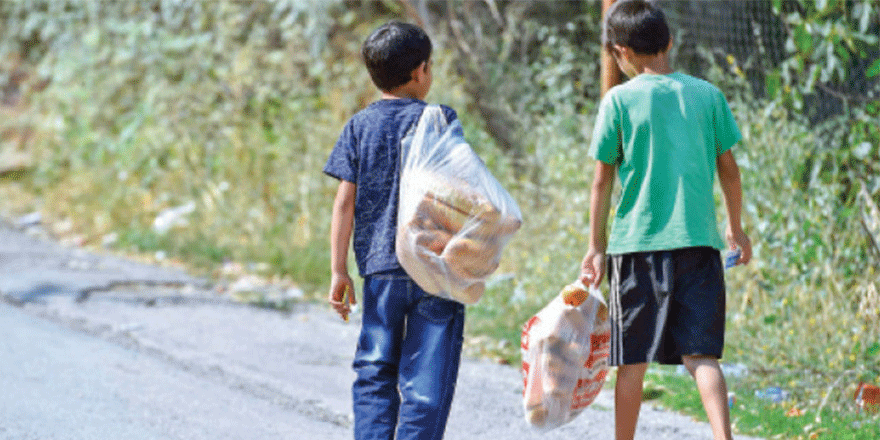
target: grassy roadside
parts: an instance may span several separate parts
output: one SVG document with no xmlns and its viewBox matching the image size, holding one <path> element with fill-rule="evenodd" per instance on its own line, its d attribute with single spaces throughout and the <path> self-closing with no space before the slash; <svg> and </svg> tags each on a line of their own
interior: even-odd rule
<svg viewBox="0 0 880 440">
<path fill-rule="evenodd" d="M 733 377 L 727 376 L 728 386 L 733 396 L 731 407 L 731 417 L 735 432 L 770 439 L 828 439 L 866 440 L 880 438 L 880 426 L 877 422 L 877 417 L 868 413 L 851 411 L 844 414 L 826 409 L 806 408 L 794 399 L 784 398 L 777 402 L 759 396 L 763 390 L 754 388 L 747 377 Z M 684 413 L 702 421 L 707 421 L 701 409 L 700 397 L 690 376 L 671 367 L 651 367 L 646 379 L 646 393 L 663 406 Z"/>
</svg>

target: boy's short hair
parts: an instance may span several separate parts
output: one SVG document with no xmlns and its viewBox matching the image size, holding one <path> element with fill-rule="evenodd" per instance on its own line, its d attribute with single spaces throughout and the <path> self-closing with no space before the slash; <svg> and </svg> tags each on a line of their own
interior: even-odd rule
<svg viewBox="0 0 880 440">
<path fill-rule="evenodd" d="M 628 47 L 638 54 L 653 55 L 665 51 L 670 41 L 670 31 L 663 12 L 653 1 L 645 0 L 618 0 L 608 9 L 603 25 L 602 40 L 606 49 L 613 53 L 613 46 L 618 45 Z"/>
<path fill-rule="evenodd" d="M 432 49 L 431 41 L 425 32 L 418 26 L 396 21 L 391 21 L 379 27 L 366 39 L 362 47 L 362 55 L 367 68 L 374 83 L 380 90 L 388 91 L 398 86 L 405 84 L 411 80 L 411 72 L 424 62 L 429 60 Z"/>
</svg>

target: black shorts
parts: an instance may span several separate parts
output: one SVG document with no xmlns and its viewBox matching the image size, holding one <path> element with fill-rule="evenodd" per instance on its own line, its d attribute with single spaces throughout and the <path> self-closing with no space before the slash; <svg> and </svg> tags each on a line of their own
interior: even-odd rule
<svg viewBox="0 0 880 440">
<path fill-rule="evenodd" d="M 723 267 L 719 251 L 709 247 L 695 247 L 680 249 L 612 255 L 608 257 L 609 309 L 611 326 L 610 364 L 614 366 L 651 362 L 663 364 L 681 364 L 684 355 L 699 355 L 721 358 L 724 342 L 726 296 Z"/>
</svg>

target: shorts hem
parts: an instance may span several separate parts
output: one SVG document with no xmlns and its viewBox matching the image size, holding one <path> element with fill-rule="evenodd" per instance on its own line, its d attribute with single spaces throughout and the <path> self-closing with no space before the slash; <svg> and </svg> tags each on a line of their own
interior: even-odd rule
<svg viewBox="0 0 880 440">
<path fill-rule="evenodd" d="M 655 359 L 645 360 L 626 360 L 622 362 L 617 362 L 609 361 L 609 366 L 614 367 L 624 366 L 628 365 L 645 364 L 672 365 L 683 365 L 683 358 L 687 356 L 707 357 L 716 359 L 720 361 L 723 357 L 719 354 L 711 353 L 694 353 L 690 354 L 686 354 L 682 355 L 676 359 L 674 358 Z"/>
</svg>

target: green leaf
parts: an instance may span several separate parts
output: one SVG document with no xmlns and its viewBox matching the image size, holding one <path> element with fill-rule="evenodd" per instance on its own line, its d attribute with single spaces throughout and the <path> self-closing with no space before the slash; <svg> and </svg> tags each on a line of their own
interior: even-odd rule
<svg viewBox="0 0 880 440">
<path fill-rule="evenodd" d="M 766 95 L 771 98 L 775 98 L 779 92 L 781 88 L 782 82 L 781 75 L 777 72 L 772 72 L 765 77 L 765 85 Z"/>
<path fill-rule="evenodd" d="M 798 51 L 802 53 L 807 54 L 811 52 L 813 48 L 813 39 L 805 25 L 801 25 L 794 28 L 794 40 Z"/>
<path fill-rule="evenodd" d="M 782 0 L 773 0 L 772 3 L 773 12 L 777 15 L 781 13 L 782 9 Z"/>
<path fill-rule="evenodd" d="M 880 342 L 875 342 L 875 343 L 866 349 L 866 356 L 869 358 L 877 357 L 880 353 Z"/>
<path fill-rule="evenodd" d="M 835 45 L 834 51 L 838 57 L 844 65 L 848 65 L 850 61 L 850 53 L 846 49 L 846 48 L 840 45 Z"/>
<path fill-rule="evenodd" d="M 866 73 L 869 78 L 872 77 L 876 77 L 874 76 L 880 75 L 880 59 L 876 60 L 875 60 L 873 64 L 869 67 Z"/>
</svg>

